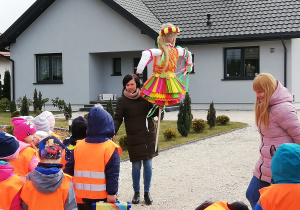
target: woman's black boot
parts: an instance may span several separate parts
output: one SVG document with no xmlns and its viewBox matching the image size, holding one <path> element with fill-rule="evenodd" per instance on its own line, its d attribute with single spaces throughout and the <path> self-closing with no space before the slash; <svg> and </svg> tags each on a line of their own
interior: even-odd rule
<svg viewBox="0 0 300 210">
<path fill-rule="evenodd" d="M 138 191 L 137 190 L 134 194 L 132 201 L 133 204 L 138 204 L 140 201 L 140 192 Z"/>
<path fill-rule="evenodd" d="M 144 195 L 144 199 L 147 205 L 151 205 L 153 201 L 151 197 L 149 192 L 145 192 Z"/>
</svg>

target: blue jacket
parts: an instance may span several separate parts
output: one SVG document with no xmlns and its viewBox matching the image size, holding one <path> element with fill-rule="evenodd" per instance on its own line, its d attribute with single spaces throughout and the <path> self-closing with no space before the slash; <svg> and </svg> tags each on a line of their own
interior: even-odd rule
<svg viewBox="0 0 300 210">
<path fill-rule="evenodd" d="M 114 136 L 114 123 L 112 118 L 110 114 L 104 110 L 96 107 L 89 112 L 88 117 L 87 136 L 85 140 L 88 143 L 93 143 L 97 144 L 102 143 L 108 140 Z M 120 157 L 117 150 L 116 148 L 111 158 L 107 164 L 105 168 L 106 182 L 106 190 L 109 195 L 115 195 L 118 191 L 118 182 L 120 167 Z M 74 175 L 74 163 L 75 165 L 74 156 L 73 152 L 70 159 L 66 164 L 64 172 L 72 176 Z"/>
</svg>

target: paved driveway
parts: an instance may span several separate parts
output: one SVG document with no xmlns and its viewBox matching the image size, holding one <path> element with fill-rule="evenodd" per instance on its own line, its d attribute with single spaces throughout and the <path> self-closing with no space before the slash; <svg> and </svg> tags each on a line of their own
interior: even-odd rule
<svg viewBox="0 0 300 210">
<path fill-rule="evenodd" d="M 260 139 L 254 120 L 254 111 L 217 111 L 216 115 L 227 115 L 232 121 L 249 123 L 248 127 L 224 134 L 206 139 L 190 144 L 185 145 L 161 152 L 158 156 L 153 159 L 153 170 L 152 185 L 150 191 L 154 201 L 152 206 L 146 206 L 143 200 L 139 205 L 133 205 L 131 209 L 194 209 L 205 200 L 211 200 L 215 201 L 222 200 L 230 202 L 238 201 L 242 201 L 249 205 L 245 195 L 246 190 L 252 175 L 252 171 L 259 155 L 258 150 Z M 122 161 L 121 166 L 119 192 L 119 201 L 131 201 L 133 194 L 131 175 L 131 163 L 128 161 Z M 200 118 L 206 120 L 207 111 L 192 111 L 194 118 Z M 178 112 L 166 112 L 164 120 L 177 120 L 177 116 Z M 141 188 L 144 182 L 141 178 Z M 142 187 L 141 192 L 144 192 Z"/>
</svg>

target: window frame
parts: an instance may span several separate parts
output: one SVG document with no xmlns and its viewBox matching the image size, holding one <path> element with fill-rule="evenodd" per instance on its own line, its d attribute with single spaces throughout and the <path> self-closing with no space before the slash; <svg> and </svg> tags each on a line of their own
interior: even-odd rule
<svg viewBox="0 0 300 210">
<path fill-rule="evenodd" d="M 60 56 L 61 58 L 61 62 L 62 64 L 62 53 L 49 53 L 47 54 L 37 54 L 35 55 L 36 63 L 36 84 L 63 84 L 63 76 L 61 80 L 53 80 L 53 67 L 52 58 L 56 56 Z M 49 80 L 39 80 L 39 57 L 44 57 L 47 56 L 49 60 L 49 65 L 48 63 L 49 71 Z M 61 64 L 61 70 L 62 76 L 63 74 L 63 65 Z"/>
<path fill-rule="evenodd" d="M 224 48 L 223 54 L 224 58 L 223 67 L 224 68 L 223 71 L 224 73 L 222 81 L 223 80 L 253 80 L 258 73 L 259 75 L 260 69 L 260 50 L 259 46 L 246 46 L 244 47 L 232 47 Z M 227 50 L 231 50 L 234 49 L 240 49 L 241 51 L 240 59 L 241 61 L 239 72 L 239 75 L 237 76 L 227 76 Z M 257 64 L 255 70 L 256 68 L 254 75 L 252 76 L 247 76 L 245 73 L 245 49 L 249 49 L 247 48 L 257 48 L 258 54 Z"/>
<path fill-rule="evenodd" d="M 121 69 L 122 64 L 121 66 L 122 62 L 121 57 L 115 57 L 117 58 L 113 58 L 112 75 L 110 76 L 122 76 L 122 69 L 121 71 L 122 67 Z"/>
</svg>

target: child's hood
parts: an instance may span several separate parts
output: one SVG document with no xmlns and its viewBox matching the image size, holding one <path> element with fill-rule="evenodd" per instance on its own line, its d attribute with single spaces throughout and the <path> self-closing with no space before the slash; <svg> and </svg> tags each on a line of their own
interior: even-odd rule
<svg viewBox="0 0 300 210">
<path fill-rule="evenodd" d="M 277 149 L 272 159 L 271 167 L 272 175 L 272 183 L 277 184 L 298 183 L 300 183 L 300 147 L 298 144 L 292 143 L 286 143 L 281 145 L 277 148 Z"/>
<path fill-rule="evenodd" d="M 19 149 L 20 147 L 20 152 L 24 150 L 26 148 L 31 146 L 31 145 L 22 141 L 19 141 L 19 147 L 20 145 Z"/>
<path fill-rule="evenodd" d="M 38 167 L 30 173 L 28 174 L 27 179 L 31 181 L 35 189 L 41 193 L 45 194 L 49 194 L 52 193 L 58 189 L 62 183 L 63 179 L 63 175 L 64 175 L 62 170 L 58 168 L 53 168 L 47 169 L 39 167 Z"/>
<path fill-rule="evenodd" d="M 13 171 L 14 169 L 9 163 L 2 161 L 0 161 L 0 182 L 5 180 L 9 178 L 14 175 Z"/>
</svg>

